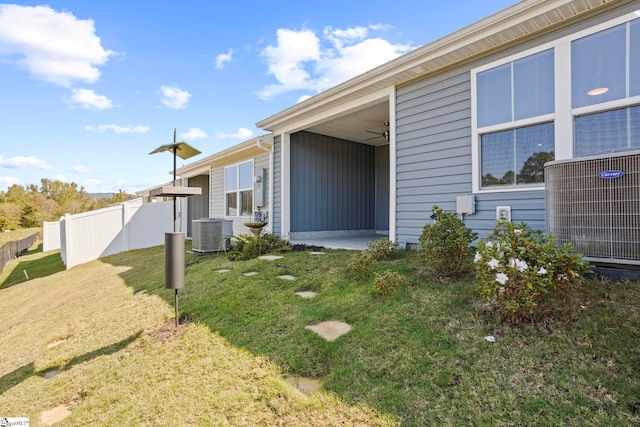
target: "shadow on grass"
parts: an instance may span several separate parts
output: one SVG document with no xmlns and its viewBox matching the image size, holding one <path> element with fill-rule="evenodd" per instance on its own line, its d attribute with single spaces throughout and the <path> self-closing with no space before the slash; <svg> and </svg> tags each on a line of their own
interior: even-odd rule
<svg viewBox="0 0 640 427">
<path fill-rule="evenodd" d="M 2 283 L 0 283 L 0 288 L 5 288 L 34 279 L 48 276 L 66 270 L 61 258 L 59 252 L 55 252 L 48 255 L 44 255 L 40 257 L 21 260 L 19 259 L 18 263 L 15 267 Z M 35 249 L 26 253 L 32 255 L 42 251 L 41 244 L 38 249 Z"/>
<path fill-rule="evenodd" d="M 60 371 L 66 371 L 70 369 L 74 366 L 94 359 L 100 356 L 109 355 L 116 353 L 123 349 L 133 342 L 141 335 L 141 331 L 123 340 L 113 344 L 108 345 L 96 350 L 74 357 L 67 363 L 60 367 L 49 367 L 36 372 L 34 362 L 28 363 L 1 377 L 0 378 L 0 395 L 5 392 L 33 376 L 44 376 L 45 373 L 55 370 Z"/>
</svg>

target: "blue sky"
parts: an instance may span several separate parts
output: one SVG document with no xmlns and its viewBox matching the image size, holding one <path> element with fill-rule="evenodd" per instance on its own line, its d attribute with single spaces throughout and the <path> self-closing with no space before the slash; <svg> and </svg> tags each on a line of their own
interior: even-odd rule
<svg viewBox="0 0 640 427">
<path fill-rule="evenodd" d="M 194 161 L 263 133 L 254 124 L 308 97 L 516 3 L 512 0 L 333 1 L 293 2 L 183 0 L 179 2 L 136 0 L 53 0 L 46 3 L 26 1 L 15 4 L 0 4 L 0 192 L 13 184 L 39 184 L 42 177 L 78 183 L 90 192 L 112 192 L 123 189 L 131 193 L 170 180 L 171 154 L 147 154 L 158 146 L 172 142 L 174 127 L 179 137 L 204 153 L 187 161 Z"/>
</svg>

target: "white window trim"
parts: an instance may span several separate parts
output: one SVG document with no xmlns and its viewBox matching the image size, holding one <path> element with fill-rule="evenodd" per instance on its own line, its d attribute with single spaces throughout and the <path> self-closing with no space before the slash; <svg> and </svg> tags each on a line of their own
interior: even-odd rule
<svg viewBox="0 0 640 427">
<path fill-rule="evenodd" d="M 475 194 L 545 190 L 544 185 L 522 186 L 515 185 L 505 188 L 481 188 L 480 135 L 487 133 L 546 122 L 551 118 L 554 122 L 555 146 L 555 160 L 573 159 L 574 135 L 574 120 L 577 116 L 632 106 L 640 104 L 640 96 L 636 96 L 575 109 L 571 108 L 571 42 L 584 37 L 636 19 L 640 16 L 639 12 L 632 12 L 619 17 L 538 46 L 483 65 L 471 70 L 471 108 L 472 130 L 472 189 Z M 479 128 L 477 126 L 477 74 L 482 72 L 535 54 L 552 48 L 554 49 L 554 66 L 555 112 L 551 114 Z"/>
<path fill-rule="evenodd" d="M 223 184 L 224 202 L 224 217 L 228 219 L 239 218 L 253 218 L 253 213 L 246 215 L 227 215 L 228 210 L 227 203 L 227 194 L 232 193 L 236 193 L 237 196 L 238 212 L 242 213 L 240 192 L 251 190 L 252 192 L 252 208 L 255 208 L 255 193 L 253 183 L 253 177 L 255 174 L 255 162 L 253 158 L 249 160 L 240 162 L 230 165 L 224 167 L 224 180 Z M 247 163 L 251 163 L 252 177 L 252 183 L 251 187 L 244 188 L 240 188 L 240 166 Z M 233 167 L 237 167 L 236 175 L 238 186 L 237 190 L 227 191 L 226 189 L 227 185 L 227 169 L 231 168 Z"/>
</svg>

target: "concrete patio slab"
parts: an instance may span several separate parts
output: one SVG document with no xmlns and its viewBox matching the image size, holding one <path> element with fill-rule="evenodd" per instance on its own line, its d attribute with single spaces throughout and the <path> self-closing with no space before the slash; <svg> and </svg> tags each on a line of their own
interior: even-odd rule
<svg viewBox="0 0 640 427">
<path fill-rule="evenodd" d="M 283 280 L 294 281 L 296 278 L 294 276 L 288 275 L 280 275 L 282 276 L 278 276 L 278 278 Z"/>
<path fill-rule="evenodd" d="M 259 274 L 260 273 L 256 271 L 252 271 L 250 272 L 244 273 L 244 277 L 245 276 L 249 277 L 254 276 Z"/>
<path fill-rule="evenodd" d="M 327 322 L 322 322 L 316 325 L 306 326 L 307 329 L 311 330 L 319 335 L 328 341 L 334 341 L 334 340 L 350 331 L 351 325 L 343 322 L 333 321 L 325 321 Z"/>
<path fill-rule="evenodd" d="M 324 255 L 325 253 L 326 252 L 322 252 L 318 251 L 319 252 L 312 251 L 311 253 L 310 251 L 310 255 Z"/>
<path fill-rule="evenodd" d="M 213 272 L 220 273 L 225 273 L 230 271 L 232 270 L 226 269 L 218 269 L 220 270 L 216 270 Z"/>
</svg>

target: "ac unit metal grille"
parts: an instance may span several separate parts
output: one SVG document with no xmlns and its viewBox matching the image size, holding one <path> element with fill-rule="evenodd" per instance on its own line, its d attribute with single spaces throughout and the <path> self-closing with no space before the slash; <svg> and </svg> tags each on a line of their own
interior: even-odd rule
<svg viewBox="0 0 640 427">
<path fill-rule="evenodd" d="M 232 220 L 209 218 L 204 218 L 192 221 L 192 250 L 198 252 L 214 252 L 226 249 L 232 232 Z"/>
<path fill-rule="evenodd" d="M 605 156 L 593 157 L 548 163 L 545 167 L 546 199 L 547 206 L 546 213 L 547 230 L 551 232 L 560 243 L 571 242 L 577 251 L 593 261 L 608 262 L 622 264 L 640 264 L 640 151 L 626 154 L 619 153 Z M 598 175 L 605 171 L 622 171 L 624 175 L 614 178 L 603 178 Z"/>
</svg>

